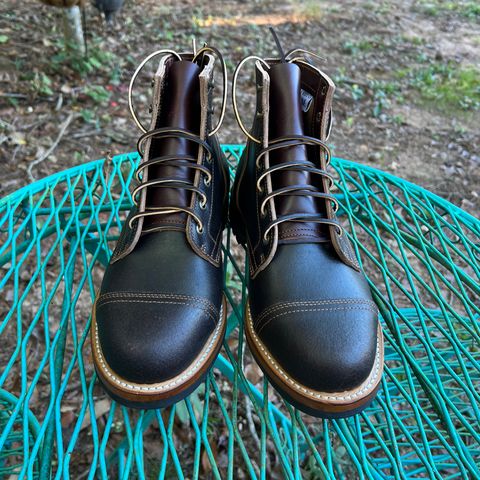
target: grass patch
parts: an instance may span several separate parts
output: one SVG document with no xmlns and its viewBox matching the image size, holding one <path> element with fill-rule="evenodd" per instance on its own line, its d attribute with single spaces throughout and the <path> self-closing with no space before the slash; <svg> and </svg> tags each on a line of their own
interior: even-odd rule
<svg viewBox="0 0 480 480">
<path fill-rule="evenodd" d="M 304 0 L 299 2 L 294 2 L 297 12 L 306 18 L 313 20 L 319 20 L 322 18 L 324 10 L 323 10 L 321 2 L 317 0 Z"/>
<path fill-rule="evenodd" d="M 460 0 L 455 1 L 433 0 L 422 0 L 420 3 L 421 10 L 425 13 L 432 16 L 436 16 L 446 12 L 452 12 L 470 19 L 476 19 L 480 18 L 480 3 L 476 0 Z"/>
<path fill-rule="evenodd" d="M 446 64 L 436 64 L 421 68 L 402 70 L 398 71 L 398 77 L 401 79 L 407 79 L 408 85 L 418 91 L 424 100 L 435 104 L 440 110 L 444 110 L 454 108 L 466 110 L 478 110 L 480 107 L 480 70 L 473 67 L 466 67 L 462 68 L 450 62 Z"/>
<path fill-rule="evenodd" d="M 377 118 L 384 114 L 386 110 L 390 107 L 392 100 L 402 103 L 404 99 L 400 81 L 391 81 L 380 79 L 369 78 L 366 82 L 360 85 L 356 84 L 349 78 L 346 75 L 345 69 L 339 69 L 338 74 L 334 76 L 334 81 L 346 92 L 351 96 L 352 100 L 356 102 L 360 101 L 365 97 L 372 99 L 372 116 Z M 347 125 L 348 127 L 348 118 Z"/>
<path fill-rule="evenodd" d="M 355 55 L 361 52 L 367 52 L 372 50 L 376 46 L 376 42 L 373 42 L 369 40 L 363 40 L 359 41 L 347 41 L 343 43 L 342 48 L 343 52 L 348 54 Z"/>
</svg>

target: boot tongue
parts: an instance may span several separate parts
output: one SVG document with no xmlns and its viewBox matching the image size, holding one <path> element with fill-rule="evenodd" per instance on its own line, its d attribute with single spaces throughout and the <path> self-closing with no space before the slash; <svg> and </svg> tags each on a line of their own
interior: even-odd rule
<svg viewBox="0 0 480 480">
<path fill-rule="evenodd" d="M 177 61 L 169 66 L 160 99 L 160 111 L 155 128 L 170 127 L 183 129 L 197 135 L 200 133 L 200 89 L 199 76 L 201 69 L 195 64 L 189 61 Z M 188 190 L 177 188 L 156 187 L 148 187 L 146 205 L 148 207 L 171 207 L 180 206 L 185 208 L 190 205 L 191 194 Z M 191 141 L 178 138 L 160 138 L 152 140 L 148 159 L 169 155 L 190 155 L 196 158 L 198 151 L 198 145 Z M 194 169 L 176 166 L 160 165 L 152 165 L 148 171 L 148 181 L 171 178 L 180 181 L 193 182 L 194 174 Z M 176 213 L 148 216 L 144 218 L 144 230 L 165 227 L 184 229 L 187 217 L 186 213 Z"/>
<path fill-rule="evenodd" d="M 304 134 L 303 121 L 301 105 L 300 69 L 297 65 L 289 63 L 280 63 L 272 66 L 269 71 L 270 79 L 270 115 L 269 136 L 272 140 L 280 136 L 291 135 L 300 135 Z M 299 152 L 305 149 L 302 147 L 295 147 Z M 306 160 L 306 154 L 303 152 L 303 160 Z"/>
<path fill-rule="evenodd" d="M 305 135 L 302 109 L 301 94 L 301 71 L 297 65 L 289 63 L 280 63 L 272 66 L 269 71 L 270 85 L 269 140 L 272 141 L 279 137 L 293 135 Z M 322 242 L 327 240 L 325 226 L 312 222 L 289 222 L 279 224 L 279 243 L 299 243 Z M 296 213 L 323 214 L 322 201 L 315 201 L 314 196 L 288 195 L 275 196 L 275 204 L 277 217 Z M 272 174 L 272 187 L 273 191 L 284 187 L 296 185 L 312 186 L 312 184 L 321 185 L 320 178 L 314 178 L 310 173 L 298 170 L 286 169 Z M 286 162 L 308 162 L 307 146 L 299 145 L 271 151 L 269 157 L 271 167 Z"/>
</svg>

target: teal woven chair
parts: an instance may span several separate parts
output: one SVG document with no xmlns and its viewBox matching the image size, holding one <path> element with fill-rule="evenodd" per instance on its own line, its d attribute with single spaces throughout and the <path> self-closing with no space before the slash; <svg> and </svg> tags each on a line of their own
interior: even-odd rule
<svg viewBox="0 0 480 480">
<path fill-rule="evenodd" d="M 124 154 L 107 161 L 100 160 L 67 170 L 32 184 L 0 200 L 0 479 L 21 478 L 216 478 L 401 479 L 405 478 L 480 479 L 480 221 L 428 191 L 388 174 L 349 161 L 334 159 L 332 164 L 337 173 L 336 193 L 342 207 L 339 211 L 367 275 L 381 315 L 385 338 L 385 372 L 379 397 L 361 414 L 345 420 L 319 420 L 300 413 L 281 400 L 254 367 L 243 339 L 242 312 L 246 295 L 242 261 L 231 252 L 232 234 L 227 230 L 224 244 L 226 293 L 230 304 L 227 339 L 208 380 L 184 402 L 164 411 L 133 411 L 111 402 L 98 384 L 92 365 L 89 338 L 90 310 L 106 264 L 132 202 L 129 187 L 138 158 L 136 154 Z M 232 176 L 242 148 L 225 145 Z"/>
</svg>

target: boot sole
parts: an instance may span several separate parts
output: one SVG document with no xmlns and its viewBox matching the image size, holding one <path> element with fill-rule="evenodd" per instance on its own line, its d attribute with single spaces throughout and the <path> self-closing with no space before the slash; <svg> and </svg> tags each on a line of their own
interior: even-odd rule
<svg viewBox="0 0 480 480">
<path fill-rule="evenodd" d="M 253 329 L 253 324 L 248 301 L 245 308 L 245 333 L 248 345 L 255 359 L 268 379 L 280 394 L 290 403 L 297 408 L 313 416 L 323 418 L 344 418 L 360 412 L 368 406 L 374 399 L 380 386 L 383 370 L 384 355 L 383 344 L 383 336 L 380 324 L 378 325 L 377 338 L 377 348 L 375 360 L 370 374 L 364 382 L 354 389 L 338 392 L 324 392 L 314 390 L 303 385 L 285 372 L 275 360 Z"/>
<path fill-rule="evenodd" d="M 163 382 L 150 384 L 135 383 L 123 378 L 112 370 L 106 361 L 100 345 L 96 320 L 96 301 L 93 308 L 91 332 L 91 338 L 93 362 L 99 379 L 103 387 L 112 398 L 125 406 L 142 409 L 164 408 L 184 399 L 202 383 L 216 358 L 222 345 L 226 329 L 226 319 L 227 307 L 225 295 L 223 296 L 219 322 L 202 350 L 188 367 L 177 375 Z"/>
</svg>

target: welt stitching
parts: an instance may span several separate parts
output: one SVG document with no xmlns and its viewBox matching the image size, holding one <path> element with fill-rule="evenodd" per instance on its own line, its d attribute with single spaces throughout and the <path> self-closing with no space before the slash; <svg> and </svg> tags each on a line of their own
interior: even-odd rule
<svg viewBox="0 0 480 480">
<path fill-rule="evenodd" d="M 359 305 L 355 307 L 347 307 L 322 308 L 288 310 L 277 314 L 267 319 L 259 329 L 257 333 L 259 334 L 270 322 L 279 317 L 293 313 L 309 312 L 326 311 L 342 311 L 362 309 L 369 310 L 376 313 L 376 310 L 374 310 L 370 307 L 366 305 Z"/>
<path fill-rule="evenodd" d="M 377 312 L 377 308 L 375 303 L 369 300 L 359 299 L 332 299 L 330 300 L 304 301 L 300 301 L 288 302 L 276 304 L 266 308 L 258 317 L 255 323 L 257 324 L 265 317 L 277 311 L 287 308 L 295 306 L 304 306 L 327 305 L 333 305 L 337 304 L 348 305 L 368 305 L 372 307 Z"/>
</svg>

